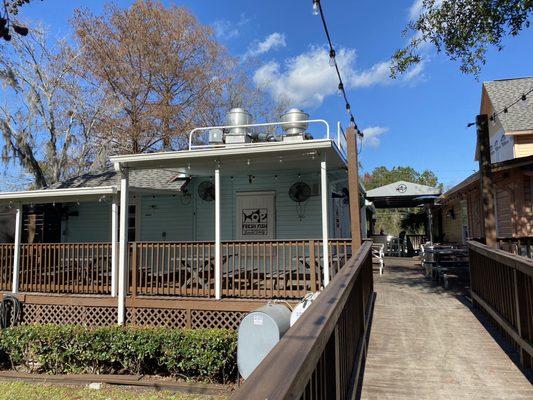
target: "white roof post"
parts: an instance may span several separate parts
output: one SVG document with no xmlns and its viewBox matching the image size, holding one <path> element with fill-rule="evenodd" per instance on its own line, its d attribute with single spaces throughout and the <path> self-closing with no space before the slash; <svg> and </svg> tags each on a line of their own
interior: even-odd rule
<svg viewBox="0 0 533 400">
<path fill-rule="evenodd" d="M 111 207 L 111 241 L 112 245 L 111 254 L 111 296 L 116 298 L 117 294 L 117 283 L 118 261 L 118 249 L 117 245 L 119 240 L 119 208 L 118 199 L 116 195 L 114 195 Z"/>
<path fill-rule="evenodd" d="M 119 259 L 118 282 L 118 324 L 123 325 L 125 322 L 125 302 L 127 282 L 128 256 L 129 256 L 128 245 L 128 229 L 129 199 L 128 187 L 129 185 L 129 172 L 127 168 L 121 169 L 120 194 L 120 220 L 119 243 Z"/>
<path fill-rule="evenodd" d="M 221 246 L 220 207 L 220 170 L 218 166 L 215 170 L 215 237 L 215 297 L 217 300 L 221 299 Z"/>
<path fill-rule="evenodd" d="M 22 229 L 22 205 L 18 204 L 16 208 L 15 230 L 13 264 L 12 294 L 17 294 L 19 290 L 19 277 L 20 257 Z"/>
<path fill-rule="evenodd" d="M 325 156 L 324 156 L 320 166 L 321 184 L 321 204 L 322 208 L 321 212 L 322 216 L 322 236 L 323 258 L 323 268 L 324 276 L 323 278 L 324 286 L 328 285 L 330 280 L 329 259 L 329 241 L 328 234 L 329 230 L 328 223 L 329 216 L 328 215 L 328 193 L 327 170 L 327 166 Z"/>
</svg>

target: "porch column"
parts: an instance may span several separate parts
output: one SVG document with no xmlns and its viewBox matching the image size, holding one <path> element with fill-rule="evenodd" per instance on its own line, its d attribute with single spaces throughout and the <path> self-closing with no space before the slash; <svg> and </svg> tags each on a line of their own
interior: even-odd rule
<svg viewBox="0 0 533 400">
<path fill-rule="evenodd" d="M 111 209 L 111 230 L 112 228 L 111 237 L 112 246 L 111 253 L 111 296 L 116 298 L 117 294 L 117 286 L 118 258 L 117 256 L 118 250 L 117 246 L 119 233 L 119 210 L 118 199 L 116 195 L 113 198 Z"/>
<path fill-rule="evenodd" d="M 327 172 L 327 168 L 325 156 L 321 162 L 321 199 L 322 211 L 321 209 L 322 217 L 322 238 L 323 256 L 324 286 L 328 285 L 330 280 L 329 267 L 329 239 L 328 235 L 329 231 L 328 222 L 328 195 Z"/>
<path fill-rule="evenodd" d="M 483 218 L 483 229 L 486 245 L 493 247 L 497 247 L 497 235 L 495 209 L 495 191 L 492 174 L 490 154 L 490 144 L 488 120 L 488 115 L 478 115 L 476 118 L 477 134 L 477 138 L 479 149 L 480 188 L 481 198 L 481 206 Z"/>
<path fill-rule="evenodd" d="M 13 267 L 12 294 L 17 294 L 19 287 L 19 277 L 20 255 L 20 250 L 22 231 L 22 205 L 18 204 L 16 209 L 15 230 L 14 244 Z"/>
<path fill-rule="evenodd" d="M 215 296 L 216 300 L 221 299 L 221 240 L 220 215 L 220 170 L 217 168 L 215 171 Z"/>
<path fill-rule="evenodd" d="M 120 170 L 121 174 L 120 199 L 120 213 L 119 248 L 118 290 L 118 322 L 121 326 L 125 321 L 125 303 L 127 280 L 128 256 L 129 256 L 128 247 L 128 223 L 129 195 L 128 191 L 129 181 L 129 170 L 126 168 Z"/>
<path fill-rule="evenodd" d="M 352 250 L 352 254 L 354 255 L 361 245 L 361 230 L 360 211 L 359 182 L 357 138 L 358 130 L 351 126 L 347 130 L 346 134 L 347 146 L 348 185 L 349 193 L 350 216 L 351 226 Z"/>
</svg>

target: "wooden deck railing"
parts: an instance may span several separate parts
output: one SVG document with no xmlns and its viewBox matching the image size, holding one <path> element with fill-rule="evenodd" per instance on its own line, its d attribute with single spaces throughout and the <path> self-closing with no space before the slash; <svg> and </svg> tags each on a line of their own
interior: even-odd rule
<svg viewBox="0 0 533 400">
<path fill-rule="evenodd" d="M 2 243 L 0 246 L 0 291 L 12 291 L 13 266 L 14 245 Z"/>
<path fill-rule="evenodd" d="M 356 391 L 366 350 L 367 334 L 374 300 L 371 252 L 371 242 L 365 242 L 358 253 L 352 257 L 310 307 L 267 356 L 239 390 L 231 398 L 235 400 L 260 399 L 278 400 L 283 399 L 343 399 L 352 398 Z"/>
<path fill-rule="evenodd" d="M 231 241 L 222 243 L 222 294 L 227 297 L 260 298 L 300 298 L 310 291 L 316 291 L 323 285 L 323 269 L 319 257 L 320 242 L 313 240 L 277 240 L 273 241 L 257 241 L 249 242 Z"/>
<path fill-rule="evenodd" d="M 528 237 L 501 238 L 497 239 L 499 249 L 524 257 L 533 258 L 533 237 Z"/>
<path fill-rule="evenodd" d="M 269 241 L 224 241 L 221 248 L 222 286 L 222 295 L 226 297 L 299 299 L 310 291 L 317 291 L 324 285 L 322 240 L 273 240 Z M 129 294 L 147 296 L 176 296 L 215 297 L 215 242 L 130 242 L 129 247 L 130 259 Z M 90 294 L 110 294 L 111 276 L 111 243 L 47 243 L 41 244 L 22 244 L 21 249 L 19 290 L 23 292 Z M 330 276 L 334 277 L 351 256 L 351 239 L 332 239 L 329 243 Z M 13 255 L 13 245 L 3 245 L 0 249 L 0 290 L 10 290 L 12 281 Z"/>
<path fill-rule="evenodd" d="M 130 269 L 130 293 L 134 295 L 156 295 L 214 297 L 214 279 L 215 257 L 214 242 L 129 242 L 131 258 Z"/>
<path fill-rule="evenodd" d="M 19 290 L 23 292 L 93 294 L 110 294 L 111 278 L 111 243 L 43 243 L 41 244 L 22 244 L 21 249 Z"/>
<path fill-rule="evenodd" d="M 491 317 L 498 325 L 515 343 L 520 353 L 521 364 L 527 367 L 531 367 L 533 360 L 533 261 L 498 249 L 493 249 L 480 243 L 472 241 L 468 242 L 470 251 L 471 289 L 474 304 Z"/>
</svg>

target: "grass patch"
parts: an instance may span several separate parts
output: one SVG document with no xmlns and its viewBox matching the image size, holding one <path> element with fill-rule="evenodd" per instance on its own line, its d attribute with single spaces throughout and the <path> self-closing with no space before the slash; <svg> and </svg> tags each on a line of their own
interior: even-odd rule
<svg viewBox="0 0 533 400">
<path fill-rule="evenodd" d="M 221 400 L 226 398 L 201 395 L 179 394 L 162 391 L 131 389 L 110 387 L 105 387 L 100 390 L 95 390 L 84 387 L 20 382 L 0 382 L 0 400 L 107 400 L 209 400 Z"/>
</svg>

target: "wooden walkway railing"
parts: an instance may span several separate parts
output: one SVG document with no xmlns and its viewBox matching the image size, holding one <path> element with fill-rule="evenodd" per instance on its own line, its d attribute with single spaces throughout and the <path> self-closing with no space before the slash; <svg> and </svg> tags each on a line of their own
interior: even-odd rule
<svg viewBox="0 0 533 400">
<path fill-rule="evenodd" d="M 519 256 L 497 249 L 493 249 L 480 243 L 472 241 L 468 242 L 470 251 L 471 289 L 474 304 L 487 314 L 515 343 L 520 353 L 520 359 L 523 366 L 531 368 L 533 360 L 533 260 Z"/>
<path fill-rule="evenodd" d="M 14 245 L 12 244 L 0 244 L 0 291 L 12 291 L 13 271 L 13 267 Z"/>
<path fill-rule="evenodd" d="M 231 398 L 235 400 L 262 399 L 276 400 L 285 399 L 345 399 L 352 398 L 357 390 L 367 343 L 367 333 L 371 317 L 374 298 L 371 251 L 371 243 L 366 241 L 356 255 L 350 259 L 310 307 L 267 356 L 239 390 Z"/>
<path fill-rule="evenodd" d="M 21 244 L 20 268 L 19 275 L 20 279 L 19 288 L 20 292 L 32 292 L 66 294 L 70 293 L 81 294 L 110 294 L 111 280 L 111 243 L 45 243 L 41 244 Z"/>
</svg>

